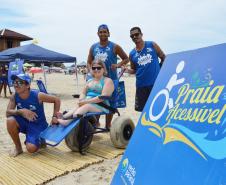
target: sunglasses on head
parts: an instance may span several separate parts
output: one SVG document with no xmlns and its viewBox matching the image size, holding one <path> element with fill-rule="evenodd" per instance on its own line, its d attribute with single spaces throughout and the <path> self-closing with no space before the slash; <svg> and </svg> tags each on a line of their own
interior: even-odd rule
<svg viewBox="0 0 226 185">
<path fill-rule="evenodd" d="M 132 34 L 129 36 L 133 39 L 135 37 L 137 37 L 141 34 L 139 33 L 134 33 L 136 34 Z"/>
<path fill-rule="evenodd" d="M 99 66 L 97 67 L 92 67 L 92 70 L 101 70 L 103 68 Z"/>
<path fill-rule="evenodd" d="M 13 85 L 16 85 L 20 87 L 21 86 L 25 84 L 27 82 L 20 80 L 15 80 L 17 81 L 13 81 Z"/>
</svg>

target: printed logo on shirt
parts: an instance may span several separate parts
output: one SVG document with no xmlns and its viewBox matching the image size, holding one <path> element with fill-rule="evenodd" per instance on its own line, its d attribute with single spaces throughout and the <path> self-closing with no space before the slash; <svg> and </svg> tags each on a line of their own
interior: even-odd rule
<svg viewBox="0 0 226 185">
<path fill-rule="evenodd" d="M 29 105 L 29 110 L 34 111 L 38 109 L 33 105 Z M 24 108 L 21 103 L 17 103 L 17 108 L 22 109 Z"/>
<path fill-rule="evenodd" d="M 138 65 L 143 65 L 144 66 L 149 63 L 151 63 L 153 59 L 152 60 L 152 55 L 148 54 L 146 55 L 140 56 L 138 59 Z"/>
<path fill-rule="evenodd" d="M 102 51 L 97 47 L 95 49 L 94 47 L 94 52 L 98 52 L 97 53 Z"/>
<path fill-rule="evenodd" d="M 139 55 L 140 54 L 136 52 L 134 57 L 136 57 L 136 59 Z"/>
<path fill-rule="evenodd" d="M 106 51 L 110 51 L 110 47 L 107 46 L 106 49 Z"/>
<path fill-rule="evenodd" d="M 105 52 L 97 52 L 95 56 L 95 60 L 100 60 L 104 62 L 107 60 L 108 54 Z"/>
<path fill-rule="evenodd" d="M 21 104 L 22 103 L 17 103 L 17 108 L 22 109 L 23 108 Z"/>
<path fill-rule="evenodd" d="M 152 48 L 146 48 L 147 52 L 149 53 L 153 51 Z"/>
<path fill-rule="evenodd" d="M 29 105 L 29 110 L 33 111 L 37 110 L 35 106 L 33 105 Z"/>
</svg>

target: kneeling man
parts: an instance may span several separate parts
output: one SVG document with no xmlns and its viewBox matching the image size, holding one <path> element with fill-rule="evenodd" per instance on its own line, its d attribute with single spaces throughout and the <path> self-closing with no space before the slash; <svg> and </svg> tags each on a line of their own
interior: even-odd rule
<svg viewBox="0 0 226 185">
<path fill-rule="evenodd" d="M 8 132 L 12 139 L 15 145 L 15 149 L 9 154 L 14 157 L 23 152 L 19 136 L 19 133 L 25 133 L 26 137 L 25 143 L 27 151 L 31 153 L 38 151 L 41 143 L 39 136 L 42 131 L 47 128 L 48 124 L 45 117 L 43 102 L 53 103 L 54 107 L 52 121 L 53 124 L 57 123 L 57 119 L 56 116 L 59 111 L 60 107 L 60 99 L 54 96 L 39 92 L 38 90 L 31 90 L 30 87 L 31 79 L 29 75 L 25 74 L 20 74 L 18 75 L 12 75 L 11 79 L 13 80 L 13 84 L 15 89 L 15 93 L 11 96 L 8 104 L 6 113 L 7 119 L 7 128 Z"/>
</svg>

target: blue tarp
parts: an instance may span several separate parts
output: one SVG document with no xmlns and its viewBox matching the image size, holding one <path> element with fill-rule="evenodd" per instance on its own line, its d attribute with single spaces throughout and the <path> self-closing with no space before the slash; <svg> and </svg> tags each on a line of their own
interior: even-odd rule
<svg viewBox="0 0 226 185">
<path fill-rule="evenodd" d="M 48 62 L 63 62 L 65 63 L 74 62 L 76 61 L 76 57 L 74 57 L 56 52 L 46 49 L 34 44 L 27 44 L 29 45 L 19 46 L 21 47 L 11 48 L 0 52 L 0 60 L 3 59 L 9 59 L 7 60 L 18 58 L 35 62 L 35 61 Z"/>
</svg>

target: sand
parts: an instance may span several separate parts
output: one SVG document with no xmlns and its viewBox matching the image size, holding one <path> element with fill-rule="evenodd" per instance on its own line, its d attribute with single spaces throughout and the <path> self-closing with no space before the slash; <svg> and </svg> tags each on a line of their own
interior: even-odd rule
<svg viewBox="0 0 226 185">
<path fill-rule="evenodd" d="M 46 184 L 57 185 L 69 185 L 73 184 L 80 185 L 105 185 L 110 184 L 112 178 L 119 162 L 120 162 L 121 156 L 111 160 L 104 160 L 104 162 L 86 167 L 86 168 L 76 172 L 72 172 L 64 176 L 59 177 Z M 49 93 L 53 93 L 61 99 L 61 111 L 68 110 L 76 105 L 77 99 L 72 98 L 72 94 L 80 94 L 81 90 L 85 83 L 85 81 L 82 75 L 78 75 L 78 84 L 77 86 L 75 75 L 66 75 L 63 73 L 53 73 L 46 75 L 47 79 L 47 89 Z M 134 112 L 135 80 L 135 76 L 126 76 L 121 79 L 125 81 L 127 102 L 127 107 L 124 109 L 120 109 L 120 113 L 128 115 L 131 117 L 135 124 L 137 123 L 140 113 Z M 5 113 L 9 98 L 0 97 L 0 151 L 9 151 L 13 146 L 12 142 L 7 132 L 5 125 Z M 53 109 L 53 105 L 49 104 L 45 104 L 45 110 L 46 116 L 48 121 L 50 121 L 52 114 Z M 40 78 L 44 79 L 42 74 L 35 74 L 35 80 Z M 32 83 L 32 88 L 37 88 L 35 82 Z M 102 126 L 104 123 L 104 117 L 100 119 Z M 21 139 L 23 142 L 23 135 L 21 135 Z M 3 91 L 1 95 L 3 96 Z"/>
</svg>

